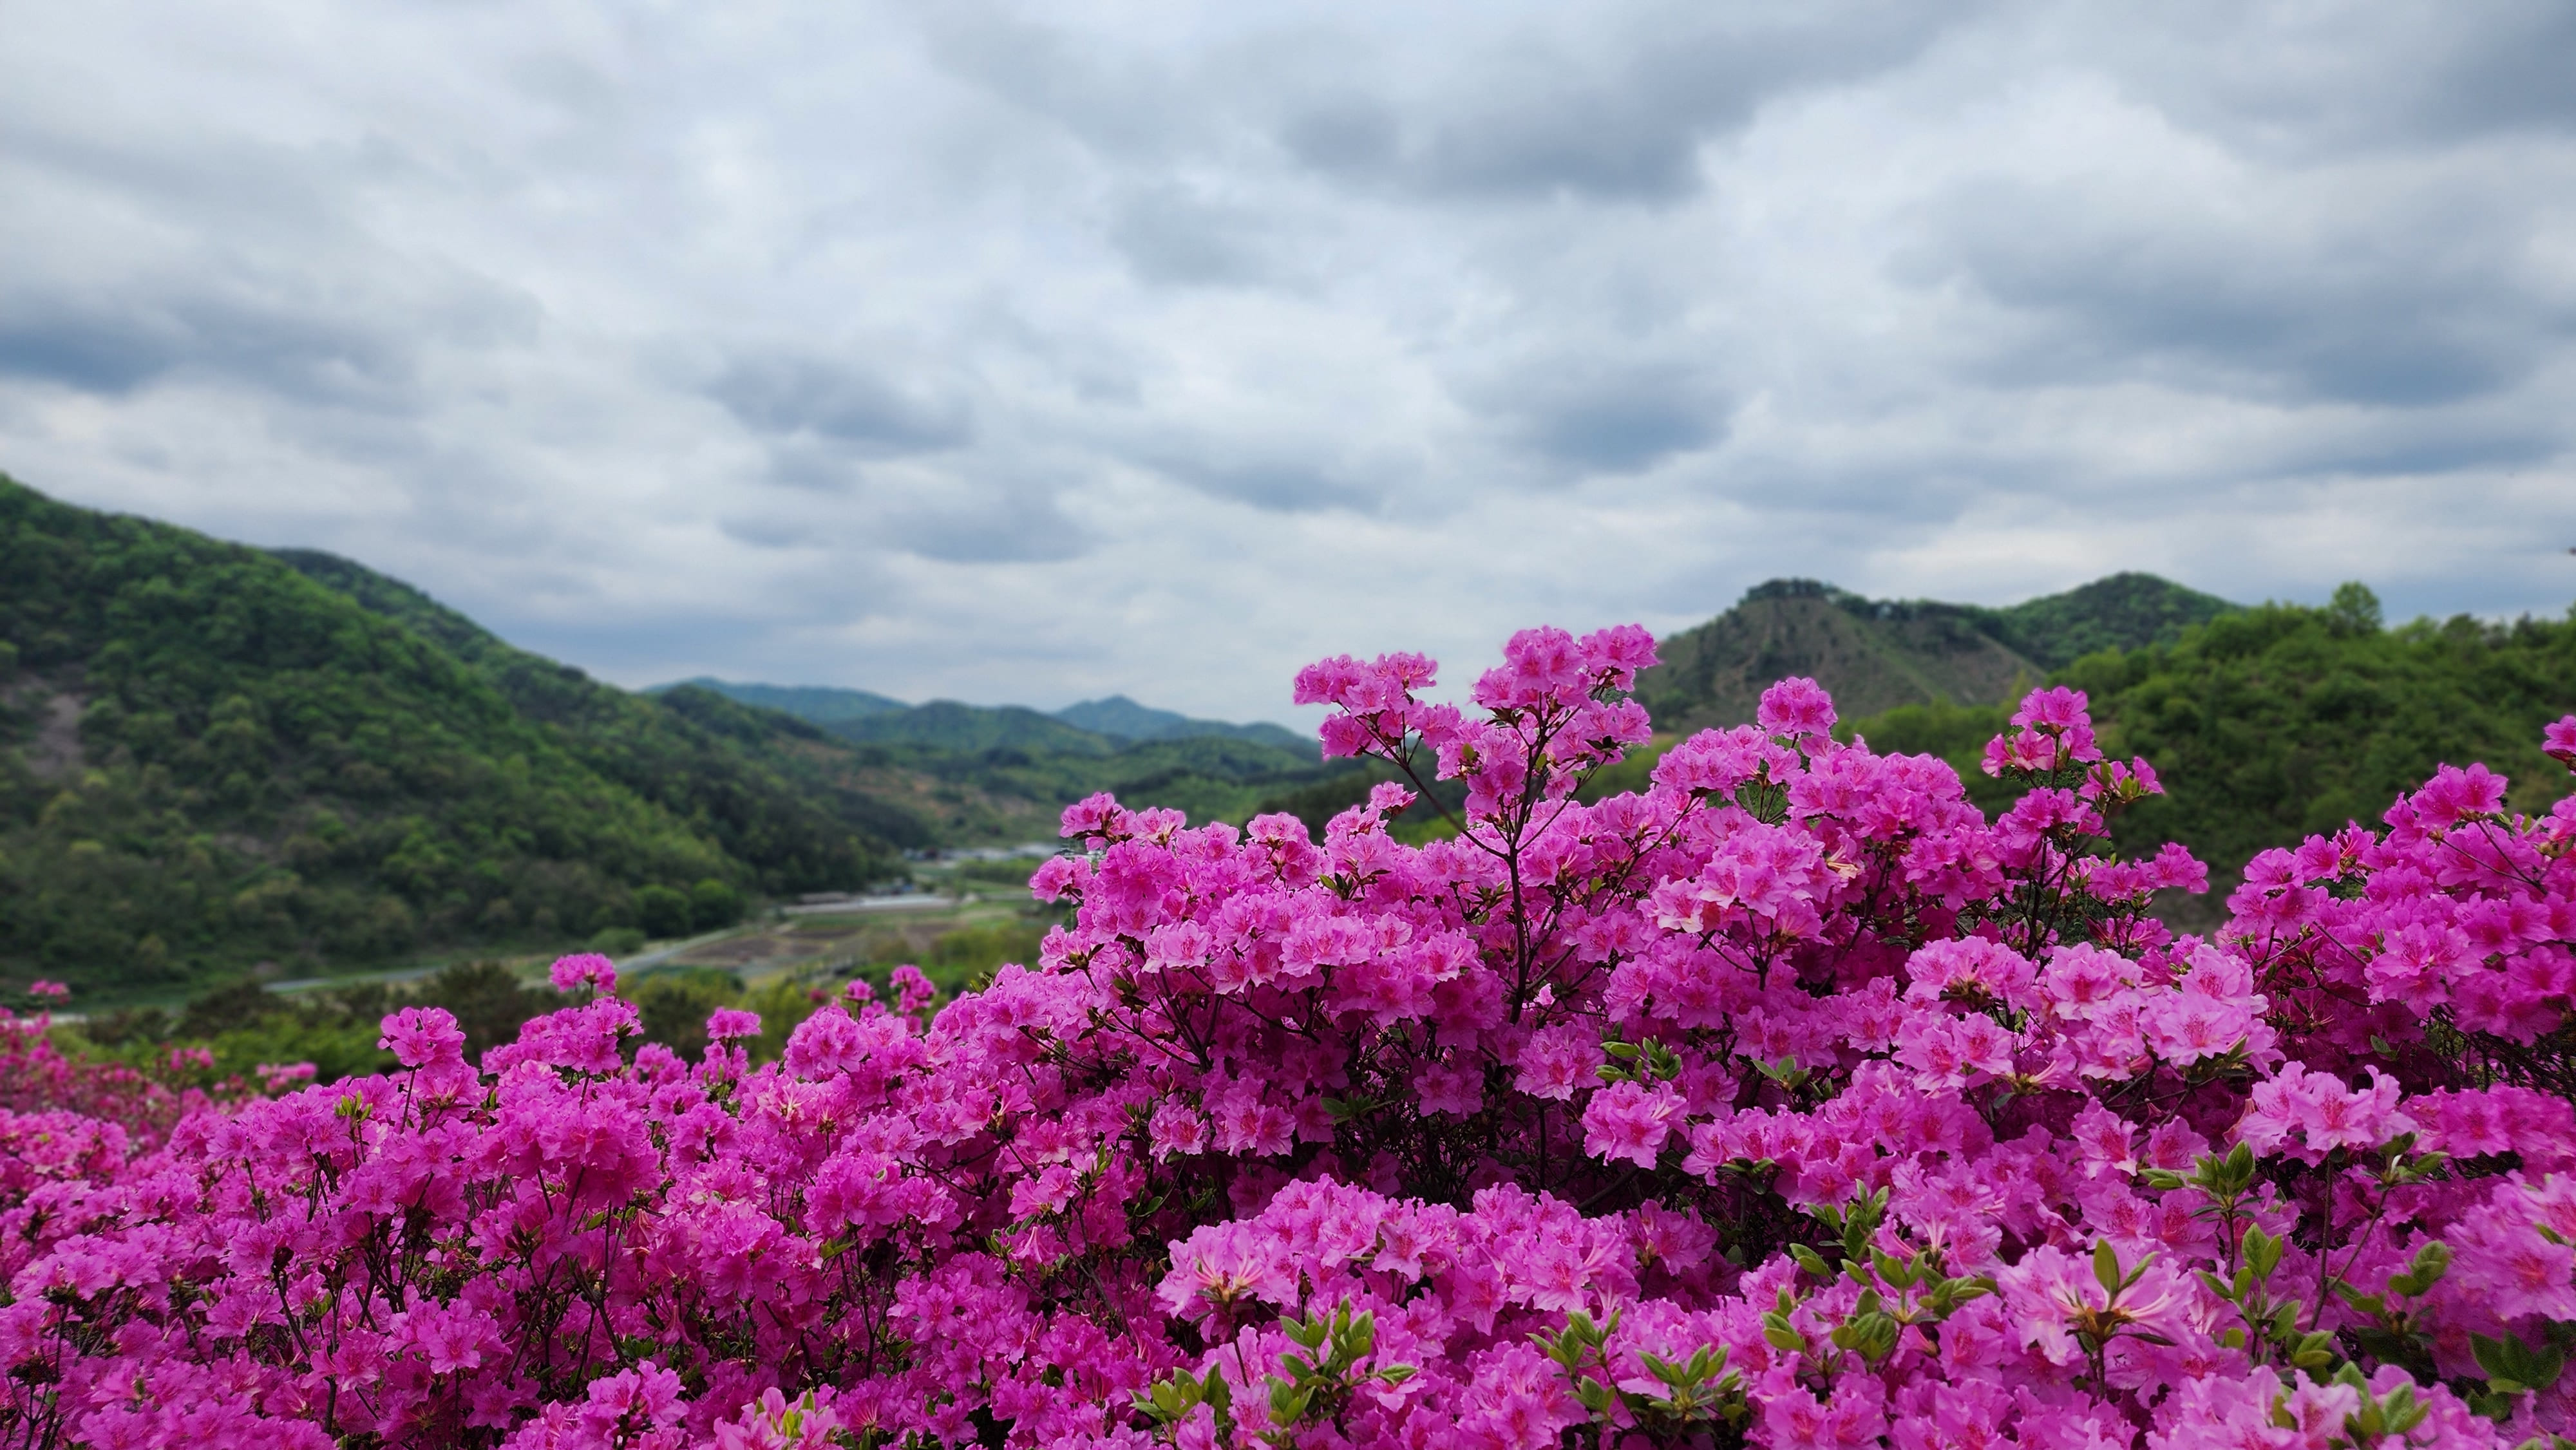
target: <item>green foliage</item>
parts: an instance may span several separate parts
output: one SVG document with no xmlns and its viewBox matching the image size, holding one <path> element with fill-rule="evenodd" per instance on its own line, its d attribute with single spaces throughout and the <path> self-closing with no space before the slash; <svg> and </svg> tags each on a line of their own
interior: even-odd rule
<svg viewBox="0 0 2576 1450">
<path fill-rule="evenodd" d="M 2114 825 L 2122 850 L 2136 852 L 2173 838 L 2193 848 L 2224 881 L 2258 851 L 2357 822 L 2373 825 L 2395 797 L 2442 765 L 2482 761 L 2513 778 L 2513 808 L 2541 810 L 2569 789 L 2568 774 L 2538 750 L 2543 725 L 2576 708 L 2576 620 L 2486 624 L 2465 616 L 2380 629 L 2378 600 L 2362 585 L 2348 584 L 2324 610 L 2274 604 L 2226 614 L 2183 629 L 2172 642 L 2087 655 L 2051 678 L 2086 691 L 2107 752 L 2146 756 L 2168 792 L 2138 805 Z M 1979 769 L 1983 746 L 2003 725 L 2012 707 L 1935 704 L 1904 706 L 1842 725 L 1837 736 L 1864 735 L 1879 752 L 1934 753 L 1958 767 L 1975 801 L 1990 811 L 2009 804 L 2012 792 Z"/>
<path fill-rule="evenodd" d="M 396 1066 L 393 1056 L 379 1047 L 380 1029 L 378 1022 L 293 1013 L 281 1013 L 218 1035 L 207 1041 L 215 1056 L 215 1077 L 256 1076 L 261 1068 L 309 1062 L 316 1067 L 316 1081 L 327 1082 L 384 1071 Z"/>
<path fill-rule="evenodd" d="M 685 892 L 659 885 L 647 885 L 633 893 L 637 922 L 648 938 L 675 938 L 688 935 L 691 926 L 690 897 Z"/>
<path fill-rule="evenodd" d="M 708 968 L 694 968 L 649 976 L 624 989 L 624 994 L 638 1008 L 645 1041 L 658 1042 L 693 1060 L 703 1053 L 707 1044 L 705 1025 L 708 1015 L 719 1008 L 739 1005 L 744 994 L 742 980 L 732 973 Z"/>
<path fill-rule="evenodd" d="M 270 993 L 255 983 L 240 982 L 200 995 L 175 1016 L 159 1008 L 126 1009 L 90 1018 L 76 1029 L 82 1038 L 113 1056 L 149 1070 L 165 1068 L 173 1047 L 206 1047 L 214 1053 L 214 1066 L 204 1074 L 211 1079 L 252 1075 L 263 1066 L 313 1062 L 322 1081 L 375 1072 L 393 1064 L 391 1056 L 377 1049 L 378 1027 L 387 999 L 380 987 L 348 997 L 319 994 L 296 998 Z"/>
<path fill-rule="evenodd" d="M 320 1083 L 392 1069 L 395 1060 L 378 1046 L 383 1017 L 408 1005 L 440 1006 L 453 1013 L 464 1033 L 469 1060 L 514 1039 L 527 1019 L 563 1007 L 567 999 L 547 987 L 528 985 L 496 961 L 455 964 L 407 983 L 368 982 L 330 990 L 280 994 L 245 980 L 200 993 L 175 1014 L 153 1007 L 121 1009 L 90 1018 L 77 1028 L 78 1036 L 105 1053 L 149 1069 L 163 1068 L 174 1048 L 202 1047 L 211 1050 L 215 1064 L 203 1074 L 209 1080 L 252 1076 L 265 1067 L 312 1062 Z"/>
<path fill-rule="evenodd" d="M 2124 851 L 2168 837 L 2183 841 L 2221 870 L 2235 870 L 2256 851 L 2357 822 L 2374 825 L 2396 795 L 2443 765 L 2480 761 L 2513 778 L 2512 807 L 2541 810 L 2568 790 L 2568 773 L 2539 752 L 2543 725 L 2576 707 L 2576 619 L 2490 625 L 2462 615 L 2440 625 L 2423 619 L 2390 631 L 2373 627 L 2377 606 L 2366 590 L 2352 585 L 2325 611 L 2273 604 L 2214 620 L 2169 645 L 2078 660 L 2063 679 L 2090 694 L 2109 750 L 2144 755 L 2156 766 L 2168 793 L 2133 810 L 2117 827 Z"/>
<path fill-rule="evenodd" d="M 1102 735 L 1130 741 L 1208 736 L 1220 736 L 1270 743 L 1309 753 L 1317 748 L 1313 732 L 1299 732 L 1268 722 L 1241 724 L 1191 718 L 1175 712 L 1146 707 L 1125 696 L 1115 695 L 1103 699 L 1088 701 L 1053 712 L 1054 718 Z"/>
<path fill-rule="evenodd" d="M 744 905 L 740 892 L 726 882 L 708 877 L 697 882 L 689 891 L 688 906 L 692 929 L 699 931 L 713 931 L 733 925 L 742 918 Z"/>
<path fill-rule="evenodd" d="M 1587 1312 L 1575 1310 L 1560 1333 L 1532 1332 L 1531 1339 L 1557 1366 L 1593 1422 L 1595 1443 L 1613 1443 L 1616 1425 L 1641 1425 L 1655 1432 L 1656 1443 L 1708 1443 L 1698 1438 L 1712 1428 L 1740 1426 L 1751 1414 L 1740 1372 L 1727 1368 L 1728 1348 L 1706 1343 L 1678 1361 L 1642 1351 L 1637 1360 L 1659 1384 L 1651 1390 L 1624 1389 L 1624 1369 L 1606 1348 L 1621 1319 L 1615 1311 L 1606 1322 L 1597 1322 Z"/>
<path fill-rule="evenodd" d="M 637 697 L 510 646 L 411 587 L 326 553 L 240 549 L 170 526 L 73 510 L 0 478 L 0 973 L 69 980 L 86 1006 L 157 996 L 275 962 L 297 975 L 393 963 L 431 952 L 592 942 L 616 956 L 630 953 L 629 931 L 671 937 L 739 922 L 752 895 L 848 888 L 901 873 L 888 848 L 1048 835 L 1062 805 L 1098 791 L 1185 810 L 1194 820 L 1247 818 L 1265 799 L 1350 772 L 1274 726 L 1129 743 L 1032 712 L 938 706 L 880 711 L 906 722 L 888 742 L 852 742 L 814 723 L 689 684 Z"/>
<path fill-rule="evenodd" d="M 1333 815 L 1366 801 L 1376 783 L 1392 780 L 1414 790 L 1414 782 L 1404 780 L 1394 769 L 1378 762 L 1362 765 L 1336 762 L 1343 768 L 1325 778 L 1262 799 L 1250 814 L 1285 812 L 1295 815 L 1319 838 Z M 1464 806 L 1465 788 L 1458 782 L 1425 781 L 1430 790 L 1395 818 L 1399 836 L 1404 836 L 1406 827 L 1425 828 L 1440 820 L 1444 809 L 1453 817 Z"/>
<path fill-rule="evenodd" d="M 951 701 L 935 701 L 899 712 L 864 715 L 835 721 L 829 728 L 848 739 L 893 744 L 907 744 L 969 754 L 1002 749 L 1049 753 L 1103 755 L 1117 749 L 1114 740 L 1022 706 L 978 707 Z"/>
<path fill-rule="evenodd" d="M 804 1020 L 820 1009 L 828 994 L 790 979 L 779 977 L 746 991 L 732 1004 L 759 1014 L 762 1026 L 760 1035 L 745 1044 L 755 1065 L 776 1060 L 783 1055 L 787 1038 Z"/>
<path fill-rule="evenodd" d="M 564 1006 L 567 999 L 547 985 L 529 984 L 498 962 L 485 960 L 448 966 L 407 988 L 402 995 L 408 1002 L 445 1007 L 455 1015 L 466 1036 L 466 1051 L 470 1059 L 478 1059 L 483 1052 L 515 1040 L 525 1021 Z"/>
<path fill-rule="evenodd" d="M 812 724 L 772 710 L 751 708 L 706 689 L 683 685 L 654 695 L 637 695 L 599 684 L 575 669 L 514 648 L 410 586 L 329 554 L 292 549 L 276 557 L 378 616 L 403 625 L 454 655 L 585 766 L 694 825 L 733 857 L 754 867 L 762 890 L 791 891 L 853 885 L 885 869 L 873 841 L 919 846 L 929 839 L 919 818 L 847 784 L 843 777 L 852 758 Z"/>
<path fill-rule="evenodd" d="M 917 963 L 936 984 L 949 991 L 979 975 L 988 975 L 1006 962 L 1028 964 L 1037 961 L 1050 921 L 1021 919 L 960 927 L 940 935 Z"/>
<path fill-rule="evenodd" d="M 951 883 L 957 885 L 969 884 L 1001 887 L 1015 892 L 1024 892 L 1031 877 L 1041 863 L 1040 859 L 1026 855 L 997 860 L 962 860 L 948 867 L 944 873 Z"/>
<path fill-rule="evenodd" d="M 1276 746 L 1311 760 L 1317 751 L 1313 738 L 1267 722 L 1244 725 L 1197 719 L 1140 705 L 1122 695 L 1085 703 L 1047 715 L 1021 706 L 975 706 L 943 700 L 909 708 L 862 692 L 731 685 L 709 681 L 704 686 L 736 700 L 784 709 L 854 741 L 908 744 L 967 754 L 1003 748 L 1047 754 L 1108 755 L 1137 742 L 1190 738 L 1226 738 Z M 868 708 L 872 700 L 892 708 Z"/>
</svg>

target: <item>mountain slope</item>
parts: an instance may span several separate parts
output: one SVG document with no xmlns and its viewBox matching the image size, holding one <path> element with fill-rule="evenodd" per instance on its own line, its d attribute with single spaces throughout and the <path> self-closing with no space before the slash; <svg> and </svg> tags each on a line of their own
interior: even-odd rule
<svg viewBox="0 0 2576 1450">
<path fill-rule="evenodd" d="M 1737 606 L 1707 623 L 1658 643 L 1663 664 L 1639 675 L 1638 694 L 1663 730 L 1689 730 L 1751 720 L 1762 689 L 1779 678 L 1803 674 L 1825 685 L 1846 719 L 1936 701 L 1979 704 L 1997 701 L 2084 654 L 2172 641 L 2187 627 L 2236 607 L 2149 575 L 2133 572 L 2002 610 L 1929 601 L 1876 601 L 1812 580 L 1774 580 L 1751 589 Z"/>
<path fill-rule="evenodd" d="M 1053 712 L 1055 718 L 1096 733 L 1133 740 L 1155 740 L 1213 736 L 1248 740 L 1296 749 L 1312 748 L 1313 739 L 1270 722 L 1239 724 L 1190 718 L 1175 712 L 1145 706 L 1121 694 L 1102 699 L 1082 702 Z"/>
<path fill-rule="evenodd" d="M 900 711 L 835 722 L 826 729 L 847 740 L 907 744 L 971 753 L 1005 748 L 1082 755 L 1104 755 L 1115 751 L 1118 742 L 1030 709 L 1015 706 L 983 707 L 941 699 Z"/>
<path fill-rule="evenodd" d="M 2084 655 L 2177 642 L 2187 628 L 2237 610 L 2241 607 L 2146 573 L 2122 572 L 2060 594 L 2041 597 L 2004 610 L 1970 610 L 1988 635 L 2050 670 L 2062 669 Z"/>
<path fill-rule="evenodd" d="M 857 741 L 901 743 L 970 752 L 1001 748 L 1085 754 L 1109 753 L 1129 742 L 1214 737 L 1244 740 L 1312 753 L 1312 738 L 1270 722 L 1239 724 L 1194 718 L 1140 704 L 1123 694 L 1085 702 L 1046 714 L 1018 706 L 977 706 L 942 700 L 914 706 L 869 692 L 835 687 L 742 684 L 705 678 L 683 682 L 743 703 L 783 711 Z M 680 688 L 679 684 L 650 687 L 643 693 L 656 695 Z"/>
<path fill-rule="evenodd" d="M 1750 721 L 1762 690 L 1780 678 L 1803 674 L 1823 683 L 1845 715 L 1870 714 L 1904 704 L 1940 699 L 2000 699 L 2018 679 L 2037 679 L 2043 668 L 1984 632 L 1969 609 L 1951 605 L 1877 604 L 1812 581 L 1788 580 L 1759 585 L 1728 613 L 1657 645 L 1662 664 L 1639 675 L 1637 693 L 1661 729 L 1685 731 Z"/>
<path fill-rule="evenodd" d="M 859 862 L 836 854 L 853 838 L 900 846 L 928 845 L 934 833 L 917 814 L 848 783 L 855 760 L 819 727 L 785 713 L 742 703 L 694 686 L 667 687 L 659 694 L 639 695 L 596 682 L 576 668 L 518 649 L 407 584 L 319 550 L 278 550 L 278 558 L 371 611 L 434 639 L 470 665 L 515 707 L 591 768 L 683 817 L 701 822 L 725 849 L 758 869 L 762 888 L 777 891 L 850 884 L 865 874 Z"/>
<path fill-rule="evenodd" d="M 675 684 L 649 687 L 642 693 L 656 695 L 684 687 L 700 688 L 749 705 L 775 710 L 821 725 L 910 709 L 906 703 L 866 691 L 835 687 L 797 686 L 726 682 L 708 677 L 698 677 Z"/>
<path fill-rule="evenodd" d="M 41 973 L 107 992 L 176 985 L 271 958 L 309 968 L 363 963 L 432 948 L 573 938 L 656 911 L 686 920 L 692 897 L 713 906 L 745 890 L 852 884 L 884 869 L 884 849 L 672 711 L 669 725 L 609 703 L 630 698 L 509 647 L 407 588 L 342 562 L 302 561 L 336 588 L 271 555 L 160 523 L 69 508 L 0 475 L 0 977 Z"/>
</svg>

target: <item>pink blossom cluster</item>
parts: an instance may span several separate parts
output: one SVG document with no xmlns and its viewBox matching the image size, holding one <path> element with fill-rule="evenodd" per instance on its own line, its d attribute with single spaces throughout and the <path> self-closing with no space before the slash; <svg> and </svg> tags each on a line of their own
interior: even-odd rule
<svg viewBox="0 0 2576 1450">
<path fill-rule="evenodd" d="M 136 1143 L 154 1142 L 188 1110 L 206 1105 L 202 1091 L 175 1090 L 125 1064 L 99 1061 L 63 1052 L 52 1038 L 50 1015 L 20 1016 L 0 1007 L 0 1108 L 22 1112 L 66 1111 L 113 1126 Z"/>
<path fill-rule="evenodd" d="M 2117 860 L 2108 822 L 2161 787 L 2146 762 L 2106 760 L 2080 693 L 2035 691 L 1985 758 L 2019 795 L 1989 820 L 1945 763 L 1837 742 L 1832 701 L 1811 680 L 1782 681 L 1751 725 L 1673 743 L 1642 792 L 1594 797 L 1586 783 L 1652 737 L 1629 692 L 1654 647 L 1630 629 L 1518 633 L 1463 706 L 1437 701 L 1431 660 L 1335 658 L 1300 673 L 1298 699 L 1331 706 L 1324 744 L 1400 775 L 1314 834 L 1285 814 L 1191 828 L 1179 812 L 1082 801 L 1032 889 L 1073 909 L 1039 956 L 936 1011 L 917 973 L 886 1003 L 858 986 L 797 1027 L 778 1063 L 750 1065 L 751 1015 L 719 1011 L 696 1061 L 647 1044 L 604 959 L 566 958 L 554 979 L 577 1000 L 474 1063 L 442 1010 L 386 1018 L 394 1074 L 189 1108 L 166 1133 L 135 1134 L 93 1092 L 15 1093 L 0 1116 L 0 1444 L 101 1446 L 910 1447 L 1848 1447 L 2545 1446 L 2576 1427 L 2576 1138 L 2568 970 L 2576 933 L 2576 807 L 2511 816 L 2496 777 L 2448 767 L 2385 820 L 2261 858 L 2215 937 L 2175 936 L 2150 910 L 2158 892 L 2206 889 L 2187 851 Z M 1390 824 L 1440 780 L 1464 786 L 1454 836 L 1408 846 Z M 2547 741 L 2576 758 L 2576 716 Z"/>
</svg>

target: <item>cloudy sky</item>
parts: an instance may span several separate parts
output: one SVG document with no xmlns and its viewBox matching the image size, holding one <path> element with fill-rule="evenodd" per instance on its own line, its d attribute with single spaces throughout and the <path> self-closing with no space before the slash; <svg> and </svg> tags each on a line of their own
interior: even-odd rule
<svg viewBox="0 0 2576 1450">
<path fill-rule="evenodd" d="M 1871 594 L 2008 602 L 2138 567 L 2234 598 L 2319 600 L 2342 578 L 2370 581 L 2397 615 L 2564 611 L 2576 582 L 2576 5 L 2498 4 L 1316 4 L 649 3 L 240 0 L 224 6 L 0 0 L 0 468 L 62 499 L 164 517 L 245 542 L 326 547 L 413 582 L 519 642 L 630 686 L 699 673 L 1050 707 L 1114 691 L 1207 715 L 1288 719 L 1287 674 L 1319 654 L 1423 647 L 1466 676 L 1521 624 L 1696 623 L 1765 577 L 1804 573 Z"/>
</svg>

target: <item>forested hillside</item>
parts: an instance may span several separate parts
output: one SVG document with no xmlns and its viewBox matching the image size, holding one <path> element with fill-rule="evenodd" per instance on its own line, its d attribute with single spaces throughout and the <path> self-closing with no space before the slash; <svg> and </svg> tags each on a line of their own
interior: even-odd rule
<svg viewBox="0 0 2576 1450">
<path fill-rule="evenodd" d="M 2186 626 L 2216 617 L 2236 606 L 2150 575 L 2125 573 L 2006 609 L 1936 602 L 1872 600 L 1815 580 L 1774 580 L 1755 587 L 1732 609 L 1707 623 L 1658 643 L 1662 665 L 1638 676 L 1638 695 L 1662 728 L 1684 730 L 1749 722 L 1762 690 L 1778 678 L 1803 675 L 1819 680 L 1851 716 L 1940 701 L 1964 704 L 1992 703 L 2086 653 L 2173 641 Z"/>
<path fill-rule="evenodd" d="M 726 732 L 742 729 L 718 697 L 651 705 L 511 649 L 414 593 L 337 561 L 301 560 L 335 588 L 270 555 L 163 524 L 73 509 L 0 477 L 0 917 L 0 973 L 40 973 L 106 992 L 180 984 L 269 959 L 296 970 L 379 961 L 438 946 L 581 937 L 606 925 L 686 925 L 728 915 L 747 892 L 855 885 L 892 867 L 884 842 L 822 806 Z"/>
<path fill-rule="evenodd" d="M 835 687 L 734 683 L 703 676 L 668 685 L 647 687 L 643 694 L 659 694 L 686 687 L 702 688 L 748 705 L 780 711 L 817 724 L 829 724 L 870 715 L 901 711 L 911 708 L 904 702 L 866 691 Z"/>
<path fill-rule="evenodd" d="M 826 730 L 777 710 L 754 707 L 693 685 L 639 695 L 594 681 L 582 671 L 515 648 L 412 587 L 337 556 L 310 550 L 278 550 L 277 557 L 370 610 L 442 644 L 589 767 L 708 829 L 727 850 L 762 867 L 764 890 L 804 889 L 807 883 L 851 880 L 882 864 L 835 855 L 854 840 L 906 847 L 932 844 L 937 830 L 923 814 L 895 802 L 882 785 L 871 791 L 856 783 L 864 762 L 834 741 Z"/>
<path fill-rule="evenodd" d="M 1098 790 L 1240 820 L 1268 794 L 1332 777 L 1312 748 L 1218 734 L 1130 742 L 1030 711 L 888 704 L 882 716 L 914 725 L 868 741 L 692 685 L 635 695 L 514 647 L 408 585 L 331 554 L 242 548 L 169 525 L 71 508 L 0 476 L 0 976 L 68 979 L 90 1000 L 190 986 L 267 963 L 295 975 L 407 960 L 425 952 L 569 944 L 614 927 L 671 935 L 728 921 L 752 897 L 858 886 L 901 870 L 897 848 L 1051 838 L 1060 806 Z"/>
<path fill-rule="evenodd" d="M 696 689 L 792 712 L 835 739 L 855 745 L 855 759 L 875 769 L 870 788 L 910 801 L 941 843 L 1053 837 L 1057 807 L 1096 792 L 1184 810 L 1196 821 L 1219 818 L 1241 821 L 1276 798 L 1327 783 L 1366 779 L 1356 765 L 1322 760 L 1314 740 L 1272 723 L 1232 724 L 1146 707 L 1120 694 L 1049 713 L 1018 706 L 978 706 L 942 700 L 911 706 L 863 691 L 699 681 L 654 690 L 668 700 Z"/>
<path fill-rule="evenodd" d="M 1178 739 L 1197 737 L 1225 737 L 1275 745 L 1310 754 L 1315 750 L 1314 736 L 1267 722 L 1240 724 L 1192 718 L 1175 712 L 1144 706 L 1122 694 L 1084 702 L 1053 712 L 1056 718 L 1103 735 L 1138 741 Z"/>
<path fill-rule="evenodd" d="M 870 692 L 834 687 L 745 684 L 700 677 L 680 684 L 649 687 L 647 695 L 696 686 L 746 704 L 783 711 L 856 741 L 911 743 L 964 752 L 1005 747 L 1106 755 L 1137 742 L 1204 737 L 1230 738 L 1277 746 L 1307 758 L 1315 754 L 1315 742 L 1308 736 L 1267 721 L 1243 724 L 1193 718 L 1114 695 L 1043 713 L 1021 706 L 977 706 L 942 700 L 915 706 Z"/>
<path fill-rule="evenodd" d="M 2146 756 L 2168 793 L 2137 808 L 2119 823 L 2128 849 L 2169 838 L 2184 841 L 2226 876 L 2257 851 L 2356 821 L 2374 825 L 2396 795 L 2442 764 L 2481 761 L 2513 779 L 2512 807 L 2539 810 L 2567 792 L 2570 778 L 2539 751 L 2542 727 L 2576 708 L 2576 617 L 2489 623 L 2464 616 L 2385 628 L 2371 592 L 2354 583 L 2323 609 L 2274 604 L 2226 614 L 2142 649 L 2089 653 L 2051 677 L 2087 691 L 2107 751 Z M 1907 706 L 1846 723 L 1878 749 L 1940 754 L 1957 765 L 1990 807 L 2006 796 L 1977 770 L 1982 749 L 2011 707 Z"/>
</svg>

